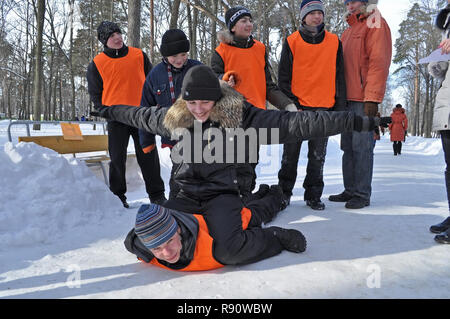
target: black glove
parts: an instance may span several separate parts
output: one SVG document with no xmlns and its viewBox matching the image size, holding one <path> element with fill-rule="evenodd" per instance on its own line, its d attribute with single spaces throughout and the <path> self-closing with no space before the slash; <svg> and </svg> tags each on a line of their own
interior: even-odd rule
<svg viewBox="0 0 450 319">
<path fill-rule="evenodd" d="M 90 112 L 91 117 L 92 116 L 102 117 L 106 118 L 107 117 L 106 114 L 105 114 L 108 109 L 108 107 L 103 105 L 98 105 L 100 106 L 94 106 L 95 111 Z"/>
<path fill-rule="evenodd" d="M 365 132 L 369 131 L 373 131 L 375 128 L 379 126 L 384 127 L 388 127 L 388 124 L 392 122 L 392 121 L 391 117 L 379 117 L 363 116 L 363 117 L 355 115 L 354 120 L 354 130 L 359 132 L 363 131 Z"/>
</svg>

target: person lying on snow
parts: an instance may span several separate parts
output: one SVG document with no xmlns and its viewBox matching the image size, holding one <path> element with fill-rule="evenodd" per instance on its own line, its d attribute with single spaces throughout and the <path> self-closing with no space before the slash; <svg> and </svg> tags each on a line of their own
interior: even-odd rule
<svg viewBox="0 0 450 319">
<path fill-rule="evenodd" d="M 240 193 L 241 187 L 246 183 L 237 172 L 238 165 L 246 165 L 256 158 L 254 148 L 260 144 L 281 144 L 338 134 L 347 131 L 373 130 L 377 125 L 386 126 L 389 118 L 358 117 L 353 112 L 294 112 L 258 109 L 247 102 L 242 95 L 225 83 L 221 84 L 210 67 L 203 65 L 192 67 L 187 73 L 183 81 L 181 95 L 170 109 L 153 107 L 141 108 L 121 105 L 98 108 L 98 114 L 110 120 L 115 120 L 163 136 L 169 136 L 182 133 L 179 137 L 179 141 L 172 150 L 172 159 L 175 151 L 181 161 L 174 178 L 180 189 L 176 197 L 167 201 L 164 207 L 192 214 L 202 214 L 211 235 L 215 242 L 226 247 L 235 264 L 253 262 L 267 258 L 259 253 L 266 250 L 277 237 L 267 228 L 256 228 L 251 231 L 243 230 L 242 225 L 223 217 L 223 210 L 227 211 L 229 215 L 239 213 L 244 206 Z M 227 223 L 232 223 L 233 241 L 227 242 L 222 234 Z M 252 130 L 256 131 L 257 138 L 265 139 L 264 143 L 252 140 L 246 133 Z M 240 254 L 234 255 L 238 246 Z M 229 132 L 234 130 L 236 134 L 231 136 Z M 268 133 L 266 138 L 262 132 Z"/>
<path fill-rule="evenodd" d="M 137 214 L 135 226 L 128 234 L 124 243 L 127 250 L 136 255 L 139 260 L 170 270 L 185 271 L 204 271 L 220 268 L 226 265 L 234 265 L 245 264 L 271 257 L 285 250 L 296 253 L 304 252 L 307 245 L 305 237 L 300 231 L 293 229 L 285 229 L 274 226 L 267 228 L 267 232 L 274 235 L 269 245 L 263 246 L 253 242 L 253 247 L 256 251 L 258 258 L 253 260 L 243 259 L 240 255 L 247 253 L 240 249 L 238 237 L 242 235 L 241 228 L 247 233 L 255 232 L 261 229 L 262 223 L 268 223 L 276 216 L 280 209 L 282 189 L 277 185 L 270 186 L 263 184 L 257 192 L 261 198 L 256 198 L 240 210 L 232 209 L 223 209 L 220 213 L 216 213 L 216 220 L 222 219 L 222 229 L 219 242 L 211 237 L 203 215 L 185 213 L 154 204 L 141 206 Z M 225 243 L 235 243 L 235 249 L 231 250 Z"/>
</svg>

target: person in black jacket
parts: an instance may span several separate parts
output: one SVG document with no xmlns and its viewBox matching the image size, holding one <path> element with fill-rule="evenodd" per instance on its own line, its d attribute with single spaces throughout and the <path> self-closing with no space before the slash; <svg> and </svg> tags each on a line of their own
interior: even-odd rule
<svg viewBox="0 0 450 319">
<path fill-rule="evenodd" d="M 126 46 L 123 42 L 121 30 L 117 24 L 104 20 L 98 27 L 98 39 L 104 46 L 104 51 L 95 57 L 88 67 L 87 73 L 88 89 L 91 101 L 96 109 L 105 105 L 125 104 L 135 106 L 139 106 L 144 81 L 152 66 L 147 56 L 142 50 Z M 124 207 L 128 208 L 129 206 L 126 200 L 126 170 L 127 148 L 130 136 L 133 138 L 137 161 L 141 169 L 147 192 L 152 203 L 161 203 L 165 201 L 164 190 L 164 183 L 160 175 L 160 166 L 158 152 L 156 147 L 149 154 L 144 154 L 140 146 L 137 128 L 115 121 L 108 121 L 108 144 L 110 157 L 109 176 L 109 186 L 112 192 L 120 198 Z"/>
<path fill-rule="evenodd" d="M 253 24 L 251 12 L 246 8 L 242 6 L 237 6 L 229 9 L 225 14 L 226 29 L 219 32 L 218 36 L 220 43 L 213 53 L 211 59 L 211 67 L 219 79 L 226 81 L 227 83 L 240 93 L 254 106 L 262 109 L 266 109 L 267 101 L 277 108 L 290 111 L 297 111 L 293 101 L 284 94 L 273 81 L 271 71 L 271 66 L 269 62 L 268 52 L 264 44 L 253 38 L 252 34 L 253 28 Z M 256 155 L 256 160 L 250 164 L 250 168 L 246 165 L 241 165 L 239 174 L 246 175 L 251 183 L 247 186 L 248 190 L 247 194 L 251 192 L 256 184 L 256 168 L 259 157 L 259 151 Z"/>
<path fill-rule="evenodd" d="M 181 93 L 181 88 L 183 79 L 186 73 L 191 67 L 201 64 L 201 62 L 188 58 L 188 54 L 190 47 L 190 43 L 183 31 L 179 29 L 169 29 L 163 34 L 160 47 L 160 52 L 163 57 L 162 61 L 153 68 L 149 73 L 146 78 L 142 92 L 141 106 L 146 107 L 156 106 L 169 108 L 174 103 Z M 151 152 L 155 147 L 155 136 L 147 131 L 139 130 L 140 143 L 145 153 Z M 169 198 L 173 198 L 178 191 L 177 185 L 173 180 L 173 174 L 177 168 L 177 164 L 172 162 L 172 170 L 169 182 L 170 187 Z M 163 136 L 161 139 L 161 148 L 172 148 L 177 142 Z"/>
<path fill-rule="evenodd" d="M 321 1 L 304 0 L 301 5 L 300 17 L 302 21 L 299 30 L 288 36 L 284 42 L 278 72 L 278 85 L 285 95 L 294 101 L 298 110 L 323 111 L 346 110 L 346 91 L 342 48 L 342 44 L 337 36 L 325 30 L 324 19 L 325 8 Z M 324 186 L 323 177 L 323 169 L 325 161 L 328 137 L 308 139 L 308 162 L 303 186 L 305 190 L 304 197 L 306 204 L 315 210 L 323 210 L 326 206 L 321 200 Z M 289 204 L 297 177 L 297 167 L 302 143 L 300 139 L 295 143 L 284 144 L 281 168 L 278 174 L 279 183 Z"/>
</svg>

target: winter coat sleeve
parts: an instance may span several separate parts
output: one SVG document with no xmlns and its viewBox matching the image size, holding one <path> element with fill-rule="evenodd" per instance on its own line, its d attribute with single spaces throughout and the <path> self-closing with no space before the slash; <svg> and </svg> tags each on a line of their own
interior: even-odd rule
<svg viewBox="0 0 450 319">
<path fill-rule="evenodd" d="M 390 29 L 384 18 L 381 18 L 380 27 L 369 28 L 366 36 L 365 45 L 368 57 L 368 68 L 366 84 L 364 91 L 364 101 L 371 102 L 381 103 L 386 89 L 386 82 L 388 77 L 392 54 L 392 42 Z"/>
<path fill-rule="evenodd" d="M 218 54 L 216 50 L 215 50 L 212 55 L 211 60 L 211 67 L 212 69 L 219 79 L 223 79 L 222 78 L 225 72 L 225 68 L 224 63 L 222 57 Z"/>
<path fill-rule="evenodd" d="M 275 144 L 294 143 L 303 140 L 330 136 L 353 130 L 354 120 L 354 114 L 350 112 L 305 111 L 301 112 L 294 112 L 271 110 L 263 110 L 252 107 L 247 102 L 244 108 L 243 125 L 244 129 L 251 128 L 255 128 L 259 131 L 261 129 L 267 129 L 268 138 L 266 142 L 261 141 L 261 144 Z"/>
<path fill-rule="evenodd" d="M 334 111 L 343 111 L 347 110 L 346 86 L 343 52 L 342 42 L 340 40 L 337 54 L 336 65 L 336 91 Z"/>
<path fill-rule="evenodd" d="M 94 62 L 92 61 L 89 65 L 87 71 L 86 78 L 87 76 L 88 90 L 88 94 L 89 92 L 91 102 L 93 103 L 95 108 L 96 108 L 102 105 L 103 82 L 103 81 L 99 72 Z"/>
<path fill-rule="evenodd" d="M 292 78 L 293 60 L 293 56 L 291 51 L 287 40 L 285 40 L 282 49 L 278 70 L 278 86 L 283 93 L 292 101 L 296 104 L 297 108 L 301 107 L 298 101 L 298 97 L 293 94 L 291 88 Z"/>
<path fill-rule="evenodd" d="M 154 134 L 171 138 L 169 130 L 163 125 L 164 118 L 169 108 L 147 107 L 138 107 L 123 105 L 114 105 L 116 106 L 104 107 L 101 111 L 101 116 L 109 120 L 117 121 L 137 128 L 148 132 Z"/>
<path fill-rule="evenodd" d="M 266 88 L 266 99 L 273 105 L 279 109 L 284 109 L 289 104 L 294 102 L 286 96 L 274 82 L 272 78 L 271 67 L 268 58 L 267 50 L 266 49 L 265 58 L 265 66 Z"/>
<path fill-rule="evenodd" d="M 149 59 L 149 58 L 145 52 L 141 52 L 143 53 L 144 63 L 144 70 L 145 76 L 147 76 L 151 70 L 153 66 Z"/>
</svg>

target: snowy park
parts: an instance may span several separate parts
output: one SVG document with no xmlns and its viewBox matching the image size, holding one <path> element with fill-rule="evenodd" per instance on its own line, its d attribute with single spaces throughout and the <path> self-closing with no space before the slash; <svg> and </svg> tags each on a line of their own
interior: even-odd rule
<svg viewBox="0 0 450 319">
<path fill-rule="evenodd" d="M 32 143 L 18 143 L 17 137 L 27 135 L 24 125 L 12 127 L 12 143 L 7 138 L 8 119 L 0 122 L 0 191 L 3 199 L 0 203 L 0 298 L 87 298 L 244 299 L 357 298 L 448 298 L 450 282 L 450 254 L 448 245 L 436 244 L 428 227 L 448 217 L 444 175 L 445 164 L 440 140 L 407 136 L 401 156 L 394 156 L 388 132 L 376 144 L 371 205 L 361 210 L 349 210 L 341 203 L 329 202 L 328 196 L 342 191 L 340 135 L 329 138 L 324 174 L 325 187 L 322 199 L 326 206 L 324 211 L 315 211 L 305 205 L 302 185 L 305 174 L 307 143 L 303 144 L 298 169 L 298 177 L 291 204 L 269 224 L 300 230 L 308 241 L 307 251 L 300 254 L 285 252 L 264 261 L 244 266 L 229 266 L 213 271 L 184 273 L 166 270 L 140 262 L 125 249 L 123 242 L 127 233 L 134 225 L 136 213 L 141 204 L 149 203 L 135 158 L 128 158 L 127 174 L 129 209 L 123 208 L 118 198 L 109 191 L 98 168 L 89 168 L 82 162 L 68 155 L 62 155 Z M 260 163 L 257 167 L 257 184 L 276 184 L 281 158 L 282 146 L 262 146 Z M 168 149 L 159 149 L 162 175 L 166 185 L 166 197 L 171 165 Z M 42 125 L 41 131 L 32 131 L 30 135 L 61 134 L 56 125 Z M 102 134 L 102 128 L 93 131 L 91 125 L 81 125 L 83 134 Z"/>
</svg>

